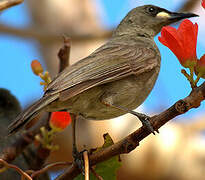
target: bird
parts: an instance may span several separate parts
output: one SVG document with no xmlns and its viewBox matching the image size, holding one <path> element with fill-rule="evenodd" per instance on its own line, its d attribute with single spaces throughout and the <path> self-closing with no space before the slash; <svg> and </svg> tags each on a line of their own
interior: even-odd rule
<svg viewBox="0 0 205 180">
<path fill-rule="evenodd" d="M 127 14 L 114 31 L 110 39 L 103 45 L 88 56 L 80 60 L 74 64 L 66 68 L 53 79 L 49 84 L 42 98 L 19 114 L 9 126 L 9 134 L 15 133 L 42 111 L 46 111 L 50 112 L 57 111 L 67 111 L 71 113 L 72 117 L 73 127 L 75 127 L 75 121 L 78 116 L 88 120 L 100 120 L 111 119 L 129 113 L 137 116 L 144 126 L 154 133 L 154 130 L 149 121 L 149 116 L 134 111 L 137 107 L 143 103 L 150 93 L 154 86 L 160 70 L 161 58 L 160 52 L 154 41 L 154 37 L 161 31 L 162 27 L 179 21 L 185 18 L 195 17 L 199 15 L 191 13 L 185 13 L 171 12 L 163 8 L 152 5 L 145 5 L 134 8 Z M 73 146 L 75 146 L 75 137 L 73 137 Z M 75 136 L 75 130 L 72 135 Z"/>
</svg>

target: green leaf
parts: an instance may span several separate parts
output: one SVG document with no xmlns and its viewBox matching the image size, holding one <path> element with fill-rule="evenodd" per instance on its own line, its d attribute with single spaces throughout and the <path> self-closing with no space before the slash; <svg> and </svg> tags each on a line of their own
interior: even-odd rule
<svg viewBox="0 0 205 180">
<path fill-rule="evenodd" d="M 120 166 L 121 166 L 121 161 L 120 163 L 119 158 L 120 157 L 116 156 L 109 159 L 96 165 L 95 169 L 94 169 L 97 174 L 101 176 L 104 180 L 115 180 L 116 178 L 116 173 Z M 97 149 L 94 153 L 105 148 L 110 146 L 114 143 L 112 139 L 108 133 L 103 135 L 104 139 L 104 143 L 102 147 L 98 148 Z M 97 179 L 90 170 L 90 180 L 95 180 Z M 84 179 L 83 175 L 79 175 L 79 176 L 74 179 L 76 180 L 82 180 Z"/>
<path fill-rule="evenodd" d="M 76 180 L 84 180 L 85 179 L 83 175 L 81 174 L 79 175 L 75 178 L 73 179 Z"/>
</svg>

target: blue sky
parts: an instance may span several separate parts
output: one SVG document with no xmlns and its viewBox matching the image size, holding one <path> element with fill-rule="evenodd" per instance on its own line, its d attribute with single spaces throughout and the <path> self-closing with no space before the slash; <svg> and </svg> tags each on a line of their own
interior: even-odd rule
<svg viewBox="0 0 205 180">
<path fill-rule="evenodd" d="M 18 98 L 24 108 L 28 100 L 34 100 L 40 98 L 43 92 L 42 88 L 39 84 L 40 80 L 32 72 L 30 68 L 30 64 L 33 59 L 39 59 L 45 68 L 45 65 L 42 58 L 37 49 L 37 42 L 30 40 L 23 40 L 14 36 L 0 35 L 1 63 L 1 69 L 0 73 L 1 77 L 0 83 L 0 87 L 7 88 Z M 154 89 L 144 104 L 145 110 L 148 114 L 160 109 L 162 110 L 171 105 L 176 101 L 186 96 L 191 91 L 189 84 L 181 74 L 181 67 L 176 58 L 168 49 L 159 43 L 156 36 L 155 40 L 160 50 L 162 57 L 162 64 L 159 78 Z M 104 13 L 100 15 L 101 21 L 104 26 L 109 29 L 115 27 L 131 8 L 139 5 L 148 4 L 153 4 L 158 5 L 173 11 L 178 9 L 183 0 L 171 0 L 167 1 L 155 0 L 141 0 L 137 1 L 131 0 L 97 0 L 102 6 Z M 28 10 L 24 4 L 23 4 L 7 10 L 0 14 L 0 23 L 4 23 L 16 27 L 25 27 L 29 25 L 30 19 Z M 199 109 L 193 110 L 182 117 L 196 116 L 204 110 L 205 104 L 204 102 Z M 205 52 L 205 46 L 201 41 L 198 45 L 198 54 L 201 55 Z"/>
</svg>

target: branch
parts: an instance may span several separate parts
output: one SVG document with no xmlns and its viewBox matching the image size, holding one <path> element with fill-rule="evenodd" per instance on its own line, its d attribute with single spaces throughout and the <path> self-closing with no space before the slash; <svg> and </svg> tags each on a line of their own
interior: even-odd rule
<svg viewBox="0 0 205 180">
<path fill-rule="evenodd" d="M 19 135 L 12 144 L 9 144 L 9 146 L 5 147 L 0 154 L 0 158 L 8 162 L 8 163 L 13 161 L 17 156 L 23 152 L 25 148 L 26 148 L 32 143 L 33 143 L 36 133 L 37 135 L 40 131 L 40 127 L 45 126 L 46 122 L 47 123 L 46 119 L 48 118 L 47 114 L 46 116 L 44 116 L 39 119 L 39 123 L 35 125 L 35 126 L 28 130 L 24 133 L 22 133 L 20 137 Z"/>
<path fill-rule="evenodd" d="M 83 153 L 84 164 L 85 170 L 85 180 L 89 180 L 89 162 L 88 153 L 89 152 L 85 151 Z"/>
<path fill-rule="evenodd" d="M 181 12 L 186 12 L 187 10 L 187 12 L 191 10 L 197 5 L 199 1 L 202 1 L 200 0 L 189 0 L 185 2 L 179 10 Z"/>
<path fill-rule="evenodd" d="M 32 38 L 41 42 L 52 43 L 62 42 L 61 41 L 60 35 L 66 33 L 64 32 L 59 32 L 55 34 L 50 32 L 47 30 L 43 30 L 39 28 L 31 27 L 26 28 L 22 29 L 9 26 L 2 24 L 0 24 L 0 33 L 6 33 L 4 34 L 14 35 L 23 38 Z M 67 33 L 72 39 L 74 41 L 78 42 L 94 40 L 98 39 L 98 40 L 107 38 L 111 37 L 112 33 L 112 30 L 107 30 L 109 31 L 104 30 L 106 31 L 98 32 L 95 34 L 79 34 L 71 33 L 67 32 Z M 186 2 L 185 2 L 183 6 L 181 7 L 179 11 L 189 11 L 200 1 L 198 0 L 190 0 Z M 24 1 L 22 0 L 12 0 L 15 1 Z"/>
<path fill-rule="evenodd" d="M 46 172 L 51 169 L 58 166 L 67 166 L 73 164 L 70 162 L 54 162 L 56 163 L 49 164 L 43 168 L 37 171 L 35 171 L 31 172 L 31 178 L 33 178 L 45 172 Z"/>
<path fill-rule="evenodd" d="M 12 164 L 10 164 L 5 161 L 1 159 L 0 160 L 0 164 L 4 166 L 4 168 L 11 168 L 17 171 L 23 178 L 28 180 L 32 180 L 32 179 L 28 174 L 18 167 Z"/>
<path fill-rule="evenodd" d="M 93 167 L 90 168 L 91 171 L 97 179 L 98 180 L 103 180 L 103 178 L 99 175 L 98 175 Z"/>
<path fill-rule="evenodd" d="M 36 135 L 39 134 L 40 130 L 40 127 L 45 126 L 46 126 L 49 118 L 49 114 L 45 115 L 47 116 L 40 117 L 37 124 L 32 128 L 28 130 L 16 139 L 14 143 L 4 148 L 2 152 L 0 154 L 0 158 L 8 162 L 12 162 L 16 157 L 24 151 L 24 149 L 28 147 L 34 140 Z M 58 54 L 60 63 L 59 69 L 59 73 L 61 71 L 69 65 L 70 44 L 70 39 L 66 37 L 64 37 L 64 43 Z M 38 157 L 42 160 L 40 161 L 43 162 L 47 157 L 49 153 L 48 151 L 45 151 L 47 155 L 44 154 L 43 158 Z M 44 152 L 42 148 L 40 152 Z M 32 126 L 33 126 L 33 124 L 29 125 Z M 36 122 L 35 120 L 34 124 Z"/>
<path fill-rule="evenodd" d="M 9 168 L 11 168 L 15 170 L 25 179 L 29 180 L 33 180 L 34 178 L 35 177 L 40 175 L 55 167 L 60 166 L 67 166 L 73 164 L 70 162 L 58 162 L 50 164 L 39 170 L 38 171 L 28 170 L 26 172 L 21 169 L 17 166 L 12 164 L 7 163 L 5 160 L 1 159 L 0 158 L 0 163 L 1 167 L 0 171 L 2 172 L 8 169 Z M 29 175 L 30 174 L 32 175 Z"/>
<path fill-rule="evenodd" d="M 19 4 L 23 2 L 23 0 L 1 0 L 0 5 L 0 11 L 4 10 L 11 7 Z"/>
<path fill-rule="evenodd" d="M 9 26 L 2 24 L 0 24 L 0 33 L 1 33 L 18 36 L 18 37 L 23 38 L 33 38 L 34 40 L 38 40 L 39 42 L 52 43 L 61 43 L 61 35 L 66 33 L 64 32 L 52 33 L 47 30 L 43 30 L 40 28 L 30 27 L 22 29 Z M 72 33 L 66 32 L 72 40 L 72 41 L 81 42 L 89 41 L 94 40 L 99 40 L 111 37 L 112 33 L 112 31 L 103 31 L 101 32 L 96 32 L 96 34 L 82 34 Z"/>
<path fill-rule="evenodd" d="M 185 98 L 176 102 L 175 104 L 163 112 L 155 116 L 151 117 L 150 121 L 154 129 L 157 130 L 166 123 L 177 116 L 185 113 L 191 109 L 196 108 L 200 106 L 201 102 L 205 100 L 205 81 L 202 85 L 192 90 L 192 92 Z M 143 140 L 145 138 L 150 134 L 149 130 L 143 127 L 142 127 L 137 130 L 120 141 L 108 147 L 93 154 L 89 155 L 89 162 L 90 166 L 96 165 L 96 164 L 104 161 L 114 156 L 131 152 L 133 150 L 138 146 L 139 146 L 139 142 Z M 63 174 L 58 177 L 57 180 L 70 180 L 77 176 L 77 175 L 81 173 L 76 164 L 73 164 L 70 168 L 66 170 Z"/>
<path fill-rule="evenodd" d="M 58 53 L 58 57 L 60 62 L 59 71 L 59 73 L 64 70 L 64 69 L 70 65 L 69 59 L 70 57 L 71 41 L 70 38 L 69 38 L 65 36 L 63 37 L 64 39 L 64 43 L 63 47 L 61 47 Z"/>
</svg>

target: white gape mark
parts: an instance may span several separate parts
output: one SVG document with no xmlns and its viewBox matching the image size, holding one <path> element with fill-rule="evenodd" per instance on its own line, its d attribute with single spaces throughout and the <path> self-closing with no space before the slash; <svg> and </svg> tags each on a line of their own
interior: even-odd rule
<svg viewBox="0 0 205 180">
<path fill-rule="evenodd" d="M 156 17 L 161 18 L 167 18 L 171 17 L 170 14 L 169 14 L 166 12 L 159 12 Z"/>
</svg>

